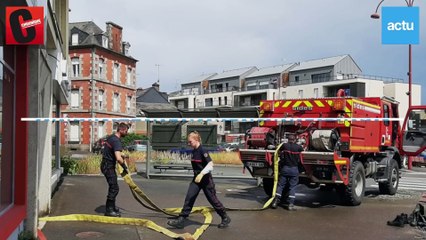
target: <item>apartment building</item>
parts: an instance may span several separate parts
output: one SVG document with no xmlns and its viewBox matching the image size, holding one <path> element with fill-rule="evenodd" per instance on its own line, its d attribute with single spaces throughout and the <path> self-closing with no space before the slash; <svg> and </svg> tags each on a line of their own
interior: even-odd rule
<svg viewBox="0 0 426 240">
<path fill-rule="evenodd" d="M 256 67 L 245 68 L 237 70 L 225 71 L 219 74 L 206 75 L 194 81 L 182 84 L 182 90 L 169 96 L 170 102 L 177 107 L 187 109 L 228 107 L 239 108 L 258 106 L 261 100 L 312 98 L 334 97 L 339 89 L 345 89 L 347 95 L 358 97 L 390 97 L 400 102 L 399 116 L 404 115 L 408 107 L 408 96 L 404 93 L 408 92 L 408 85 L 401 79 L 397 79 L 363 75 L 361 69 L 349 54 L 342 55 L 257 69 Z M 250 123 L 225 123 L 225 133 L 232 133 L 241 132 L 250 127 Z M 420 104 L 421 85 L 414 84 L 412 87 L 413 105 Z"/>
<path fill-rule="evenodd" d="M 117 118 L 122 117 L 127 118 L 136 116 L 136 66 L 137 60 L 132 57 L 129 52 L 130 44 L 122 39 L 122 27 L 112 22 L 106 22 L 106 31 L 104 31 L 92 21 L 70 23 L 69 50 L 69 56 L 71 63 L 69 70 L 69 75 L 71 82 L 71 104 L 63 109 L 64 117 L 77 118 Z M 62 143 L 67 145 L 70 149 L 90 150 L 96 140 L 112 132 L 114 127 L 112 121 L 98 122 L 74 122 L 68 123 L 62 127 L 64 133 L 61 139 Z"/>
</svg>

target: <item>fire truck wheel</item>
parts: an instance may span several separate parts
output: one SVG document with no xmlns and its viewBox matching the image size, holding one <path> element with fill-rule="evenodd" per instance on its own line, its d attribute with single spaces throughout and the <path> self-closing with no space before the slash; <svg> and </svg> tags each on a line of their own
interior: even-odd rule
<svg viewBox="0 0 426 240">
<path fill-rule="evenodd" d="M 390 170 L 390 173 L 388 177 L 388 181 L 386 182 L 379 182 L 379 190 L 381 194 L 387 194 L 392 195 L 396 194 L 399 183 L 399 173 L 398 162 L 397 164 L 396 160 L 392 159 L 389 166 Z"/>
<path fill-rule="evenodd" d="M 274 182 L 273 178 L 263 178 L 262 181 L 263 188 L 266 194 L 270 197 L 272 196 L 273 186 Z"/>
<path fill-rule="evenodd" d="M 348 205 L 355 206 L 360 205 L 362 201 L 362 199 L 364 195 L 366 182 L 364 168 L 362 163 L 358 161 L 356 161 L 352 163 L 350 174 L 349 183 L 344 189 L 344 193 L 343 193 L 346 201 Z"/>
</svg>

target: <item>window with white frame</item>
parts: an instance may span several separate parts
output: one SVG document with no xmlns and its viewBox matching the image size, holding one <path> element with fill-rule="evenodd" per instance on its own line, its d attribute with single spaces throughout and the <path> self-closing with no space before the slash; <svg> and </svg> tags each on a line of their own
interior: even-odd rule
<svg viewBox="0 0 426 240">
<path fill-rule="evenodd" d="M 303 98 L 303 90 L 299 90 L 298 92 L 298 96 L 299 98 Z"/>
<path fill-rule="evenodd" d="M 74 45 L 78 45 L 78 35 L 79 34 L 76 33 L 72 34 L 72 43 L 70 44 Z"/>
<path fill-rule="evenodd" d="M 119 95 L 118 93 L 114 93 L 113 100 L 113 111 L 118 112 L 119 110 Z"/>
<path fill-rule="evenodd" d="M 71 108 L 79 108 L 80 106 L 80 93 L 79 89 L 73 89 L 71 92 Z"/>
<path fill-rule="evenodd" d="M 69 141 L 72 142 L 79 142 L 80 140 L 80 131 L 79 122 L 71 122 L 70 125 L 70 136 Z"/>
<path fill-rule="evenodd" d="M 132 85 L 132 80 L 131 82 L 132 78 L 132 70 L 131 68 L 127 68 L 126 79 L 127 83 L 126 81 L 127 85 Z"/>
<path fill-rule="evenodd" d="M 80 75 L 80 59 L 77 57 L 71 59 L 72 65 L 72 71 L 71 76 L 74 77 L 79 77 Z"/>
<path fill-rule="evenodd" d="M 104 104 L 105 106 L 104 99 L 104 90 L 99 90 L 98 101 L 99 105 L 99 109 L 101 110 L 104 109 Z"/>
<path fill-rule="evenodd" d="M 127 113 L 130 113 L 131 111 L 131 105 L 132 97 L 130 96 L 127 97 L 126 105 Z"/>
<path fill-rule="evenodd" d="M 102 36 L 102 47 L 107 48 L 108 48 L 108 38 L 106 36 Z"/>
<path fill-rule="evenodd" d="M 100 138 L 104 136 L 104 122 L 100 121 L 99 123 L 98 121 L 98 137 Z"/>
<path fill-rule="evenodd" d="M 225 96 L 224 99 L 224 105 L 228 105 L 227 96 Z"/>
<path fill-rule="evenodd" d="M 99 78 L 103 78 L 105 74 L 105 60 L 101 58 L 100 57 L 98 65 L 99 69 Z"/>
<path fill-rule="evenodd" d="M 114 63 L 113 72 L 113 82 L 118 83 L 119 81 L 119 65 L 118 63 Z"/>
<path fill-rule="evenodd" d="M 282 92 L 281 98 L 284 99 L 288 98 L 286 96 L 286 92 L 284 92 L 286 91 Z"/>
</svg>

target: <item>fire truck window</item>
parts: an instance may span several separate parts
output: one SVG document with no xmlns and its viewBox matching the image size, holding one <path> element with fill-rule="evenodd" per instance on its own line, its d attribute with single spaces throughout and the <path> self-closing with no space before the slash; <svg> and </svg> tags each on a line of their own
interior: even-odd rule
<svg viewBox="0 0 426 240">
<path fill-rule="evenodd" d="M 386 105 L 383 105 L 383 111 L 384 113 L 383 118 L 385 118 L 384 123 L 385 126 L 389 126 L 389 109 L 388 105 L 384 104 Z"/>
<path fill-rule="evenodd" d="M 425 133 L 426 133 L 426 112 L 423 110 L 414 110 L 409 113 L 409 118 L 407 122 L 407 130 L 415 131 L 419 131 Z"/>
</svg>

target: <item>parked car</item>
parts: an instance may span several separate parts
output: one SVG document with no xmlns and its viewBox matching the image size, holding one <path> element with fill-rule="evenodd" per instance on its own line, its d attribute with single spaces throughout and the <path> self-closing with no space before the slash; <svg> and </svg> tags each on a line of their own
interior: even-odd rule
<svg viewBox="0 0 426 240">
<path fill-rule="evenodd" d="M 244 148 L 244 144 L 242 143 L 234 142 L 230 142 L 232 143 L 226 143 L 222 145 L 222 146 L 224 150 L 224 151 L 228 152 L 232 152 L 236 151 L 241 148 Z"/>
<path fill-rule="evenodd" d="M 103 146 L 104 148 L 104 143 L 106 140 L 106 138 L 101 138 L 95 142 L 92 148 L 92 152 L 95 153 L 100 154 L 102 150 Z"/>
<path fill-rule="evenodd" d="M 143 145 L 143 140 L 134 140 L 131 144 L 126 147 L 125 146 L 125 150 L 132 151 L 146 151 L 147 149 L 147 147 L 144 143 Z"/>
</svg>

